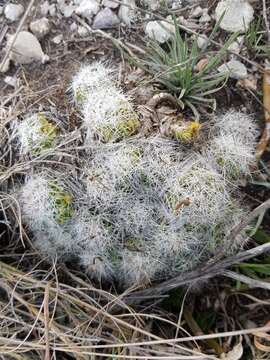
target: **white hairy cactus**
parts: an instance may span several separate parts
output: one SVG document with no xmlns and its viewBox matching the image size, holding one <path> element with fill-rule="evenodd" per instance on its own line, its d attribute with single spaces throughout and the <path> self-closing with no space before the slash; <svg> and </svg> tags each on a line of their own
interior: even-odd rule
<svg viewBox="0 0 270 360">
<path fill-rule="evenodd" d="M 233 245 L 225 243 L 228 233 L 246 212 L 234 198 L 238 178 L 247 176 L 254 155 L 257 130 L 252 117 L 235 111 L 230 111 L 216 118 L 209 136 L 209 142 L 204 145 L 200 154 L 169 140 L 158 136 L 154 138 L 130 137 L 140 130 L 140 122 L 130 99 L 114 83 L 110 71 L 99 62 L 85 67 L 73 78 L 72 89 L 83 116 L 83 126 L 86 131 L 85 143 L 87 150 L 81 150 L 77 168 L 78 176 L 71 180 L 52 169 L 30 177 L 20 190 L 19 200 L 22 210 L 22 217 L 33 233 L 38 248 L 45 254 L 58 256 L 67 259 L 71 256 L 76 256 L 83 267 L 97 280 L 117 281 L 122 287 L 135 286 L 166 279 L 193 268 L 214 256 L 221 247 L 225 253 L 234 252 L 243 242 L 244 234 L 240 234 Z"/>
<path fill-rule="evenodd" d="M 26 115 L 22 121 L 16 121 L 16 124 L 14 125 L 15 133 L 17 140 L 19 144 L 20 152 L 25 155 L 26 154 L 36 155 L 45 150 L 53 146 L 57 136 L 57 128 L 55 124 L 49 119 L 47 117 L 45 113 L 35 113 L 30 115 Z"/>
<path fill-rule="evenodd" d="M 256 139 L 257 139 L 259 132 L 252 116 L 233 110 L 230 110 L 223 115 L 216 117 L 213 128 L 213 137 L 205 151 L 205 156 L 216 169 L 223 174 L 224 178 L 232 182 L 236 183 L 240 181 L 245 177 L 250 176 L 250 167 L 255 160 Z"/>
<path fill-rule="evenodd" d="M 166 180 L 165 192 L 168 205 L 172 213 L 181 218 L 182 224 L 190 219 L 197 222 L 207 224 L 217 221 L 226 209 L 231 203 L 230 196 L 226 188 L 224 178 L 208 165 L 204 159 L 198 155 L 194 154 L 186 159 L 184 162 L 180 163 L 176 170 L 171 173 Z"/>
<path fill-rule="evenodd" d="M 254 120 L 253 116 L 233 109 L 231 109 L 223 114 L 215 116 L 213 123 L 213 127 L 212 132 L 218 135 L 233 135 L 248 146 L 254 147 L 256 143 L 256 139 L 259 134 L 258 129 Z"/>
<path fill-rule="evenodd" d="M 71 85 L 73 96 L 75 103 L 79 105 L 81 109 L 83 117 L 83 124 L 86 130 L 86 135 L 87 143 L 91 143 L 94 139 L 103 142 L 110 142 L 128 137 L 137 133 L 140 127 L 140 122 L 137 114 L 134 110 L 133 105 L 130 98 L 117 86 L 113 80 L 112 71 L 99 62 L 94 63 L 94 64 L 83 66 L 77 74 L 73 78 Z"/>
<path fill-rule="evenodd" d="M 69 230 L 71 234 L 74 249 L 73 253 L 77 255 L 80 263 L 89 273 L 93 277 L 99 280 L 104 279 L 111 281 L 114 275 L 114 267 L 108 259 L 109 253 L 112 247 L 113 239 L 108 228 L 102 220 L 101 216 L 94 215 L 85 210 L 79 211 L 69 224 Z"/>
<path fill-rule="evenodd" d="M 41 172 L 41 174 L 30 176 L 20 190 L 19 195 L 19 199 L 21 206 L 22 217 L 23 221 L 27 223 L 30 229 L 34 234 L 36 246 L 44 253 L 51 256 L 55 256 L 56 254 L 61 257 L 69 252 L 72 246 L 72 239 L 69 232 L 61 225 L 72 215 L 71 204 L 71 199 L 70 194 L 66 193 L 55 181 L 55 179 L 50 179 L 47 174 Z"/>
<path fill-rule="evenodd" d="M 140 127 L 140 122 L 137 114 L 134 110 L 130 98 L 124 94 L 121 90 L 114 86 L 110 86 L 110 88 L 104 88 L 91 92 L 86 100 L 82 111 L 84 118 L 84 125 L 87 130 L 87 138 L 89 143 L 94 140 L 98 140 L 105 143 L 129 137 L 137 133 Z"/>
<path fill-rule="evenodd" d="M 105 66 L 100 62 L 95 62 L 95 63 L 82 66 L 80 70 L 76 73 L 72 80 L 71 86 L 71 90 L 74 102 L 78 105 L 83 105 L 89 96 L 103 88 L 109 91 L 110 87 L 114 87 L 113 82 L 112 72 L 109 68 Z"/>
</svg>

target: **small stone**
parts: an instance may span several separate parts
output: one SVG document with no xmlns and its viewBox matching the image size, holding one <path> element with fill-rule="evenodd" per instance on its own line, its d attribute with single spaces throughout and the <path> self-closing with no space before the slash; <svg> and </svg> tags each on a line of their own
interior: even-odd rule
<svg viewBox="0 0 270 360">
<path fill-rule="evenodd" d="M 149 9 L 153 11 L 157 11 L 160 7 L 160 1 L 158 0 L 145 0 L 145 2 Z"/>
<path fill-rule="evenodd" d="M 99 2 L 95 0 L 82 0 L 79 5 L 76 9 L 75 11 L 76 13 L 77 14 L 82 16 L 90 21 L 92 20 L 93 16 L 97 14 L 100 8 Z"/>
<path fill-rule="evenodd" d="M 241 79 L 237 81 L 236 86 L 241 88 L 248 89 L 253 91 L 257 91 L 257 80 L 254 76 L 250 75 L 245 79 Z"/>
<path fill-rule="evenodd" d="M 198 29 L 199 27 L 199 25 L 195 22 L 194 21 L 185 19 L 185 17 L 183 16 L 179 16 L 178 18 L 178 22 L 182 25 L 190 29 Z"/>
<path fill-rule="evenodd" d="M 50 17 L 51 15 L 52 17 L 56 15 L 56 5 L 55 4 L 51 4 L 49 10 Z"/>
<path fill-rule="evenodd" d="M 148 36 L 148 37 L 157 41 L 160 43 L 164 43 L 168 41 L 171 37 L 174 31 L 174 26 L 164 21 L 149 21 L 147 25 L 146 26 L 145 32 Z"/>
<path fill-rule="evenodd" d="M 172 10 L 177 10 L 182 8 L 183 4 L 182 0 L 176 0 L 172 2 Z"/>
<path fill-rule="evenodd" d="M 76 10 L 76 6 L 75 6 L 71 4 L 69 5 L 68 5 L 63 9 L 63 13 L 64 17 L 68 18 L 72 16 L 73 12 Z"/>
<path fill-rule="evenodd" d="M 102 4 L 105 8 L 106 7 L 110 8 L 115 9 L 119 7 L 119 2 L 118 2 L 111 0 L 103 0 Z"/>
<path fill-rule="evenodd" d="M 106 9 L 103 9 L 98 13 L 94 19 L 92 27 L 94 28 L 92 29 L 106 29 L 114 27 L 120 24 L 120 20 L 116 14 L 109 8 L 104 8 Z"/>
<path fill-rule="evenodd" d="M 243 45 L 244 41 L 244 36 L 239 36 L 228 48 L 228 50 L 234 53 L 239 54 Z"/>
<path fill-rule="evenodd" d="M 198 48 L 203 49 L 201 50 L 205 50 L 207 47 L 209 42 L 209 38 L 208 40 L 207 36 L 203 35 L 199 35 L 201 36 L 198 36 L 197 41 Z"/>
<path fill-rule="evenodd" d="M 78 34 L 82 37 L 86 37 L 89 33 L 87 29 L 83 26 L 78 26 Z"/>
<path fill-rule="evenodd" d="M 127 24 L 125 25 L 131 26 L 132 22 L 135 20 L 136 16 L 136 7 L 135 0 L 123 0 L 121 5 L 119 9 L 118 15 L 122 23 Z"/>
<path fill-rule="evenodd" d="M 199 23 L 203 24 L 206 23 L 210 22 L 212 20 L 210 15 L 208 13 L 208 9 L 202 9 L 204 10 L 202 15 L 199 20 Z"/>
<path fill-rule="evenodd" d="M 4 14 L 3 13 L 3 6 L 0 6 L 0 15 Z"/>
<path fill-rule="evenodd" d="M 218 68 L 218 71 L 221 73 L 228 73 L 230 78 L 236 79 L 238 80 L 247 78 L 248 75 L 246 66 L 244 64 L 237 60 L 232 60 L 222 65 Z"/>
<path fill-rule="evenodd" d="M 40 10 L 41 16 L 42 14 L 45 18 L 48 14 L 51 16 L 55 16 L 56 14 L 56 5 L 54 4 L 50 4 L 47 0 L 43 2 L 42 3 L 40 6 Z"/>
<path fill-rule="evenodd" d="M 74 21 L 70 26 L 70 31 L 74 32 L 77 31 L 78 27 L 78 26 Z"/>
<path fill-rule="evenodd" d="M 42 3 L 41 2 L 40 8 L 40 12 L 43 16 L 47 16 L 49 12 L 50 5 L 48 1 L 47 0 L 45 1 Z"/>
<path fill-rule="evenodd" d="M 4 11 L 5 17 L 9 20 L 13 22 L 18 20 L 20 18 L 24 11 L 24 9 L 23 5 L 19 4 L 15 4 L 11 3 L 5 6 Z"/>
<path fill-rule="evenodd" d="M 250 3 L 245 0 L 221 0 L 217 5 L 215 12 L 215 16 L 217 23 L 222 16 L 223 17 L 220 23 L 220 27 L 224 30 L 231 32 L 244 32 L 248 29 L 250 24 L 253 19 L 254 15 L 254 10 Z"/>
<path fill-rule="evenodd" d="M 9 57 L 4 65 L 4 69 L 2 71 L 4 72 L 8 70 L 10 61 L 12 61 L 16 64 L 28 64 L 34 61 L 39 61 L 43 63 L 47 62 L 50 58 L 44 53 L 38 40 L 33 34 L 27 31 L 22 31 L 18 33 L 18 34 L 13 44 L 10 52 Z M 15 35 L 8 35 L 7 40 L 6 49 L 8 49 L 12 43 Z"/>
<path fill-rule="evenodd" d="M 6 76 L 4 80 L 5 83 L 10 86 L 14 88 L 16 88 L 18 84 L 18 80 L 16 76 Z"/>
<path fill-rule="evenodd" d="M 198 6 L 194 8 L 190 15 L 191 18 L 199 18 L 203 13 L 203 9 L 199 6 Z"/>
<path fill-rule="evenodd" d="M 57 7 L 60 12 L 63 13 L 66 6 L 67 6 L 65 0 L 57 0 Z"/>
<path fill-rule="evenodd" d="M 58 45 L 62 42 L 63 38 L 63 34 L 58 34 L 60 35 L 56 35 L 52 40 L 53 43 L 57 45 Z"/>
<path fill-rule="evenodd" d="M 45 17 L 43 17 L 43 18 L 35 20 L 30 23 L 30 29 L 33 34 L 38 38 L 40 39 L 47 35 L 49 33 L 50 29 L 50 25 L 49 20 Z"/>
</svg>

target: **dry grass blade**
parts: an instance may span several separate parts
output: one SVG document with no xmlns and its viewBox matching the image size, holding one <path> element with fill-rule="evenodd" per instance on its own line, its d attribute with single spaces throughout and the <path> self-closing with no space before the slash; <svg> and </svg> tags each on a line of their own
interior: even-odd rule
<svg viewBox="0 0 270 360">
<path fill-rule="evenodd" d="M 267 67 L 264 72 L 263 79 L 263 103 L 264 107 L 265 127 L 262 136 L 258 144 L 256 152 L 256 158 L 258 162 L 261 158 L 266 149 L 270 139 L 270 71 L 269 67 Z"/>
<path fill-rule="evenodd" d="M 113 315 L 105 309 L 112 307 L 112 300 L 110 295 L 103 291 L 89 287 L 86 283 L 77 283 L 74 287 L 59 283 L 51 274 L 48 279 L 48 274 L 36 271 L 31 274 L 24 273 L 0 261 L 0 288 L 6 295 L 0 305 L 1 311 L 0 315 L 1 321 L 0 334 L 1 354 L 29 354 L 30 358 L 39 358 L 39 354 L 43 352 L 45 360 L 50 360 L 50 353 L 60 352 L 64 356 L 68 355 L 76 359 L 88 359 L 88 356 L 103 358 L 116 358 L 137 359 L 200 359 L 206 358 L 203 354 L 176 343 L 167 343 L 167 339 L 159 337 L 146 330 L 145 323 L 146 319 L 137 314 L 123 304 L 123 308 L 119 308 L 119 315 Z M 122 317 L 122 312 L 129 316 L 126 321 Z M 159 321 L 164 321 L 159 317 Z"/>
</svg>

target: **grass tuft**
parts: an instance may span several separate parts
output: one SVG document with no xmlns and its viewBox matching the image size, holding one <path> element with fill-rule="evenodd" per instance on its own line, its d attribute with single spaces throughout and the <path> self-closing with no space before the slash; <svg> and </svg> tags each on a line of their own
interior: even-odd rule
<svg viewBox="0 0 270 360">
<path fill-rule="evenodd" d="M 159 83 L 176 97 L 178 102 L 182 109 L 186 107 L 190 108 L 193 112 L 196 118 L 199 118 L 198 106 L 205 106 L 215 109 L 215 99 L 211 96 L 218 91 L 225 85 L 227 78 L 227 74 L 220 74 L 217 70 L 218 66 L 224 59 L 227 49 L 237 37 L 237 33 L 232 35 L 225 43 L 222 48 L 209 58 L 207 64 L 197 73 L 195 67 L 201 58 L 205 57 L 205 53 L 198 48 L 197 42 L 197 38 L 183 38 L 176 21 L 174 19 L 175 31 L 170 41 L 164 47 L 154 40 L 151 41 L 146 49 L 146 57 L 138 59 L 130 59 L 138 66 L 153 76 L 156 83 Z M 210 35 L 210 39 L 217 32 L 218 24 Z"/>
</svg>

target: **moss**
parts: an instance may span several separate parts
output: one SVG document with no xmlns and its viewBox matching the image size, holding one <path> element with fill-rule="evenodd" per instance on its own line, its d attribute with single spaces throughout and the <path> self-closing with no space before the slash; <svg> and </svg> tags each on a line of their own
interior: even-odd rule
<svg viewBox="0 0 270 360">
<path fill-rule="evenodd" d="M 139 147 L 135 149 L 130 152 L 130 154 L 132 161 L 134 164 L 138 164 L 142 158 L 142 157 L 144 153 L 144 151 L 142 147 Z"/>
<path fill-rule="evenodd" d="M 86 101 L 87 97 L 86 93 L 80 88 L 79 88 L 75 90 L 74 95 L 75 100 L 77 104 L 81 104 Z"/>
<path fill-rule="evenodd" d="M 113 128 L 109 126 L 105 126 L 97 130 L 98 135 L 99 133 L 100 140 L 106 143 L 112 141 L 114 138 L 115 132 Z"/>
<path fill-rule="evenodd" d="M 139 252 L 143 251 L 143 239 L 141 238 L 129 238 L 125 240 L 124 246 L 130 251 L 134 251 Z"/>
<path fill-rule="evenodd" d="M 165 201 L 167 205 L 169 208 L 170 209 L 171 209 L 174 213 L 176 208 L 178 203 L 179 203 L 180 196 L 178 196 L 174 195 L 169 192 L 168 191 L 165 195 Z"/>
<path fill-rule="evenodd" d="M 54 217 L 56 221 L 60 224 L 64 224 L 63 223 L 71 218 L 73 214 L 72 203 L 73 200 L 71 195 L 67 192 L 64 191 L 63 188 L 54 182 L 50 182 L 49 184 L 50 190 L 50 195 L 53 197 L 55 205 L 55 212 Z"/>
<path fill-rule="evenodd" d="M 140 121 L 137 119 L 131 119 L 127 120 L 122 120 L 117 123 L 116 128 L 117 133 L 121 139 L 126 138 L 135 134 L 138 132 L 141 125 Z"/>
<path fill-rule="evenodd" d="M 137 133 L 141 125 L 139 120 L 135 119 L 131 119 L 129 120 L 124 120 L 118 121 L 115 127 L 115 128 L 109 126 L 105 126 L 100 129 L 97 131 L 100 135 L 101 140 L 106 143 L 111 141 L 114 140 L 121 140 Z"/>
<path fill-rule="evenodd" d="M 121 256 L 118 251 L 115 247 L 110 247 L 108 250 L 108 257 L 110 261 L 114 266 L 118 266 L 120 264 L 121 260 Z"/>
<path fill-rule="evenodd" d="M 232 180 L 237 180 L 240 176 L 241 178 L 241 171 L 240 166 L 237 166 L 237 164 L 227 161 L 220 156 L 216 159 L 216 163 L 223 169 L 225 170 L 227 176 Z"/>
<path fill-rule="evenodd" d="M 174 137 L 178 140 L 185 144 L 190 144 L 196 140 L 198 138 L 199 132 L 202 126 L 201 124 L 195 121 L 190 121 L 185 124 L 184 122 L 182 127 L 181 125 L 180 128 L 174 131 Z"/>
<path fill-rule="evenodd" d="M 39 121 L 41 126 L 40 128 L 40 132 L 44 135 L 44 139 L 40 142 L 39 147 L 40 151 L 47 149 L 51 147 L 54 141 L 57 136 L 58 131 L 56 126 L 46 118 L 46 116 L 42 113 L 41 112 L 38 116 Z"/>
</svg>

